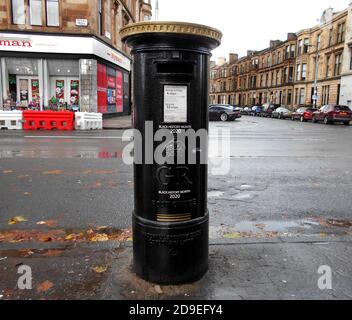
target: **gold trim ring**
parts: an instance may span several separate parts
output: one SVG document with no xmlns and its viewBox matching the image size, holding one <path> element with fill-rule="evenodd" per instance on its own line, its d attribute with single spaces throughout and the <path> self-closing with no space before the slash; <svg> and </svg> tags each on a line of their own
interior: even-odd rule
<svg viewBox="0 0 352 320">
<path fill-rule="evenodd" d="M 134 35 L 144 34 L 151 33 L 168 33 L 183 34 L 200 36 L 204 37 L 209 38 L 216 41 L 220 45 L 222 38 L 222 34 L 219 30 L 203 25 L 190 23 L 180 22 L 153 21 L 152 21 L 146 21 L 128 25 L 120 30 L 120 34 L 123 41 L 128 37 Z"/>
</svg>

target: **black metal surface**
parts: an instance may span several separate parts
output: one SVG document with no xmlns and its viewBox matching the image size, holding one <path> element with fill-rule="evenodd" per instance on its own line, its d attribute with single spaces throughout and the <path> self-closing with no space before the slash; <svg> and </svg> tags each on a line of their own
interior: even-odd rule
<svg viewBox="0 0 352 320">
<path fill-rule="evenodd" d="M 188 157 L 185 164 L 164 165 L 152 164 L 134 164 L 135 198 L 135 211 L 133 217 L 134 259 L 134 270 L 142 278 L 148 281 L 161 284 L 182 284 L 197 281 L 205 274 L 208 268 L 208 234 L 209 224 L 207 204 L 207 164 L 201 164 L 199 156 L 196 164 L 188 164 Z M 132 48 L 133 64 L 134 120 L 134 127 L 140 131 L 144 141 L 147 134 L 145 127 L 146 121 L 153 121 L 153 133 L 159 129 L 208 130 L 208 76 L 210 60 L 210 50 L 218 45 L 215 40 L 193 35 L 162 33 L 134 35 L 127 38 L 126 42 Z M 181 85 L 187 87 L 187 121 L 183 123 L 164 123 L 164 85 Z M 148 146 L 143 145 L 143 160 L 147 148 L 156 148 L 161 142 L 154 143 Z M 178 198 L 174 198 L 167 192 L 180 192 Z M 186 141 L 186 151 L 189 146 Z"/>
</svg>

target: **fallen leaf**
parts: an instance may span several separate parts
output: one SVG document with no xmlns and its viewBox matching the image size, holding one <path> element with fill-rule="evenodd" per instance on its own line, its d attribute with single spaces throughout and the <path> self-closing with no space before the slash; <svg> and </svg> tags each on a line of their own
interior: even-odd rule
<svg viewBox="0 0 352 320">
<path fill-rule="evenodd" d="M 154 287 L 155 291 L 159 294 L 163 294 L 163 292 L 160 286 L 161 285 L 155 285 Z"/>
<path fill-rule="evenodd" d="M 9 226 L 10 225 L 14 225 L 21 222 L 25 222 L 29 220 L 27 220 L 21 216 L 17 216 L 12 218 L 8 221 Z"/>
<path fill-rule="evenodd" d="M 225 233 L 224 238 L 231 239 L 235 239 L 240 238 L 242 237 L 240 233 L 228 233 L 230 234 L 226 234 Z"/>
<path fill-rule="evenodd" d="M 22 175 L 18 176 L 19 179 L 23 179 L 27 177 L 29 177 L 29 175 Z"/>
<path fill-rule="evenodd" d="M 41 242 L 49 242 L 53 241 L 53 238 L 49 236 L 42 236 L 41 238 L 40 236 L 38 240 Z"/>
<path fill-rule="evenodd" d="M 92 187 L 97 187 L 97 188 L 102 186 L 102 183 L 100 182 L 95 183 Z"/>
<path fill-rule="evenodd" d="M 29 250 L 21 250 L 19 251 L 22 256 L 23 254 L 23 257 L 28 257 L 33 255 L 34 253 L 33 251 Z"/>
<path fill-rule="evenodd" d="M 37 222 L 37 225 L 47 225 L 49 227 L 56 227 L 58 225 L 58 221 L 56 220 L 49 220 L 45 221 L 41 221 Z"/>
<path fill-rule="evenodd" d="M 53 250 L 49 250 L 43 254 L 43 256 L 50 257 L 56 257 L 62 254 L 62 250 L 57 250 L 51 249 Z"/>
<path fill-rule="evenodd" d="M 47 171 L 43 172 L 43 175 L 59 175 L 63 173 L 63 171 L 61 170 L 54 170 L 50 171 Z"/>
<path fill-rule="evenodd" d="M 261 230 L 264 230 L 266 227 L 266 225 L 264 224 L 256 224 L 255 227 Z"/>
<path fill-rule="evenodd" d="M 5 174 L 9 174 L 14 172 L 11 170 L 4 170 L 3 173 Z"/>
<path fill-rule="evenodd" d="M 99 266 L 98 267 L 94 267 L 93 270 L 95 272 L 100 274 L 101 273 L 105 273 L 107 271 L 107 267 L 103 267 Z"/>
<path fill-rule="evenodd" d="M 54 286 L 51 282 L 47 280 L 47 281 L 44 282 L 39 285 L 38 284 L 37 291 L 38 293 L 42 293 L 47 291 L 53 287 Z"/>
<path fill-rule="evenodd" d="M 109 175 L 114 173 L 114 171 L 104 170 L 97 170 L 96 169 L 95 174 L 104 175 Z"/>
<path fill-rule="evenodd" d="M 65 237 L 65 240 L 70 241 L 74 240 L 75 241 L 82 237 L 83 237 L 83 233 L 78 233 L 80 234 L 71 234 Z"/>
<path fill-rule="evenodd" d="M 29 192 L 25 192 L 24 195 L 25 196 L 31 196 L 33 194 Z"/>
<path fill-rule="evenodd" d="M 97 234 L 91 238 L 90 237 L 90 241 L 95 242 L 104 242 L 109 241 L 109 238 L 107 234 Z"/>
</svg>

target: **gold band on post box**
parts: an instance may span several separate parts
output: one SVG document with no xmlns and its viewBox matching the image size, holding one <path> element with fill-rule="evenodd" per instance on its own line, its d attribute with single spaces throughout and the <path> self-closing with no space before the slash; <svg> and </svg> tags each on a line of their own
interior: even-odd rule
<svg viewBox="0 0 352 320">
<path fill-rule="evenodd" d="M 218 30 L 204 25 L 190 23 L 180 22 L 149 21 L 145 21 L 128 25 L 121 29 L 120 33 L 122 40 L 130 36 L 139 34 L 150 33 L 168 33 L 183 34 L 200 36 L 204 37 L 209 38 L 216 41 L 220 45 L 222 37 L 222 33 Z"/>
</svg>

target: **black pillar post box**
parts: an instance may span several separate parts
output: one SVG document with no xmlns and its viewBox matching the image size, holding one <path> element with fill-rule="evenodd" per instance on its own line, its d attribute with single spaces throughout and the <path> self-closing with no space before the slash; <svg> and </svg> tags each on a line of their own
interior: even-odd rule
<svg viewBox="0 0 352 320">
<path fill-rule="evenodd" d="M 131 24 L 121 30 L 122 38 L 132 50 L 133 66 L 134 128 L 140 131 L 142 139 L 143 163 L 134 163 L 134 178 L 135 210 L 133 216 L 133 247 L 134 251 L 133 266 L 135 272 L 143 279 L 155 283 L 170 285 L 190 283 L 201 279 L 208 270 L 209 218 L 207 203 L 207 164 L 200 161 L 201 155 L 196 156 L 196 162 L 189 163 L 189 151 L 197 154 L 207 152 L 207 144 L 200 147 L 199 138 L 195 149 L 189 150 L 189 139 L 182 143 L 177 140 L 178 134 L 190 130 L 197 132 L 202 129 L 207 132 L 208 128 L 208 114 L 209 74 L 211 50 L 219 46 L 222 35 L 218 30 L 200 25 L 176 22 L 161 22 L 156 21 Z M 150 141 L 158 130 L 166 130 L 171 133 L 175 140 L 171 142 L 171 157 L 177 158 L 177 153 L 186 152 L 185 161 L 180 163 L 176 160 L 174 164 L 155 162 L 154 152 L 164 141 Z M 170 145 L 166 145 L 164 156 L 167 155 Z M 136 138 L 134 155 L 136 156 Z"/>
</svg>

